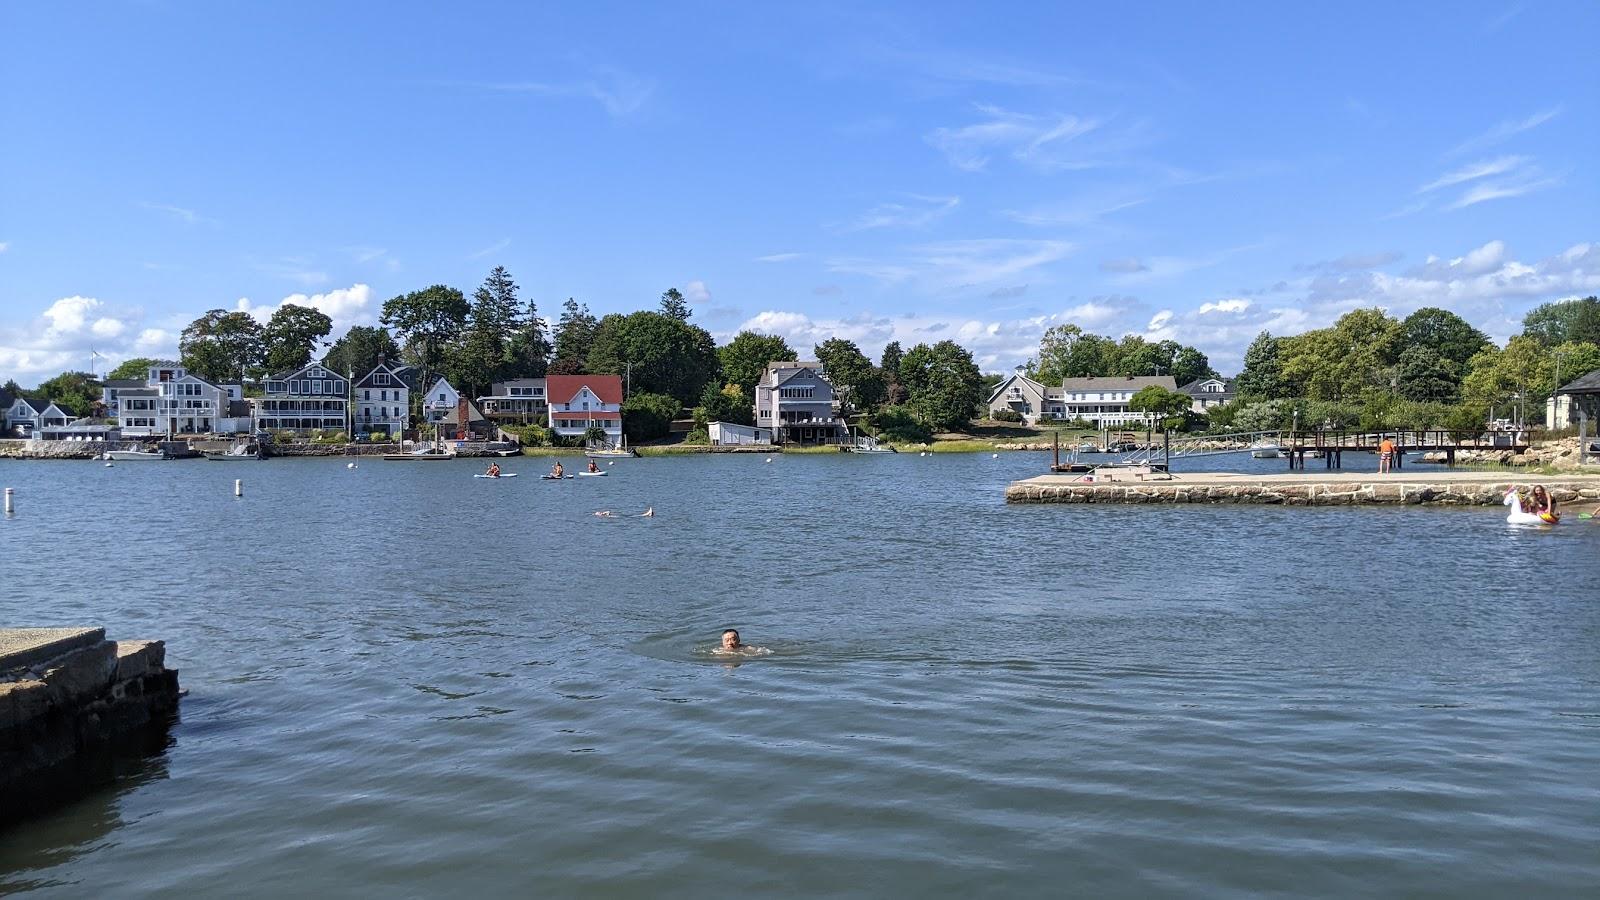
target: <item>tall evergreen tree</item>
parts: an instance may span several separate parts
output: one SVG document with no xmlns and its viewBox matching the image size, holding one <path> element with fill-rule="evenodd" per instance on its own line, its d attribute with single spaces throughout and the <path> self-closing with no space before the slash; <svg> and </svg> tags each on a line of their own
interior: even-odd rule
<svg viewBox="0 0 1600 900">
<path fill-rule="evenodd" d="M 552 351 L 552 347 L 547 335 L 547 324 L 539 315 L 536 302 L 529 300 L 519 326 L 511 338 L 508 353 L 510 370 L 507 377 L 546 377 Z"/>
<path fill-rule="evenodd" d="M 900 366 L 904 355 L 899 341 L 890 341 L 886 345 L 880 359 L 880 367 L 885 383 L 885 392 L 884 401 L 885 405 L 896 406 L 904 404 L 909 394 L 901 381 Z"/>
<path fill-rule="evenodd" d="M 474 293 L 466 329 L 452 349 L 450 371 L 454 384 L 475 392 L 486 392 L 492 383 L 506 377 L 511 365 L 510 343 L 522 324 L 521 305 L 517 295 L 518 287 L 504 266 L 496 266 Z"/>
<path fill-rule="evenodd" d="M 370 371 L 381 361 L 398 361 L 401 356 L 400 348 L 387 329 L 380 326 L 359 326 L 354 326 L 334 343 L 322 360 L 324 366 L 338 373 L 352 373 L 358 378 Z"/>
<path fill-rule="evenodd" d="M 550 364 L 549 371 L 556 374 L 577 374 L 586 371 L 584 367 L 591 351 L 599 324 L 586 305 L 581 305 L 572 297 L 563 303 L 563 311 L 557 323 L 554 350 L 554 361 Z"/>
<path fill-rule="evenodd" d="M 1259 400 L 1277 399 L 1285 395 L 1286 386 L 1284 381 L 1279 340 L 1266 331 L 1262 331 L 1247 348 L 1243 362 L 1243 368 L 1236 382 L 1237 392 L 1243 397 Z"/>
<path fill-rule="evenodd" d="M 693 313 L 682 294 L 675 287 L 669 289 L 661 295 L 660 310 L 662 314 L 686 323 Z"/>
</svg>

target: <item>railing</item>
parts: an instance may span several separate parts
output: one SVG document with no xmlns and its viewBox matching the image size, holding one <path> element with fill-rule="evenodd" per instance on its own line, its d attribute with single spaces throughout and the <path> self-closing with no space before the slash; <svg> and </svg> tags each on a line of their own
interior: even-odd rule
<svg viewBox="0 0 1600 900">
<path fill-rule="evenodd" d="M 1453 448 L 1462 449 L 1488 449 L 1524 446 L 1529 442 L 1525 431 L 1493 431 L 1430 429 L 1426 430 L 1400 430 L 1369 432 L 1354 432 L 1339 430 L 1289 433 L 1285 446 L 1299 449 L 1376 450 L 1385 439 L 1389 440 L 1399 449 Z"/>
</svg>

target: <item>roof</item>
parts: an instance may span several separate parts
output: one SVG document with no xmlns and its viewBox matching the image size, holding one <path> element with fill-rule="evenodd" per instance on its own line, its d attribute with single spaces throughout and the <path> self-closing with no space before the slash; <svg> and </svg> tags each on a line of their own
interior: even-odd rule
<svg viewBox="0 0 1600 900">
<path fill-rule="evenodd" d="M 601 402 L 620 405 L 622 401 L 622 381 L 619 375 L 552 375 L 547 378 L 547 395 L 552 400 L 567 402 L 586 386 Z"/>
<path fill-rule="evenodd" d="M 1234 379 L 1218 378 L 1198 378 L 1178 388 L 1181 392 L 1192 395 L 1204 394 L 1198 389 L 1201 384 L 1213 381 L 1220 382 L 1223 386 L 1223 392 L 1211 392 L 1212 396 L 1217 393 L 1226 394 L 1233 394 L 1235 389 Z"/>
<path fill-rule="evenodd" d="M 1175 380 L 1170 376 L 1087 376 L 1089 377 L 1066 378 L 1062 379 L 1062 391 L 1080 391 L 1101 390 L 1134 391 L 1151 386 L 1159 386 L 1171 391 L 1177 391 Z"/>
<path fill-rule="evenodd" d="M 49 403 L 41 398 L 31 397 L 24 395 L 16 395 L 7 406 L 8 409 L 18 401 L 24 401 L 36 414 L 42 412 L 49 407 Z"/>
<path fill-rule="evenodd" d="M 468 424 L 486 421 L 486 417 L 472 400 L 467 400 L 468 418 Z M 459 405 L 450 408 L 440 419 L 440 424 L 461 425 L 459 418 Z"/>
<path fill-rule="evenodd" d="M 314 367 L 320 368 L 329 373 L 327 377 L 346 378 L 345 374 L 337 372 L 331 367 L 326 365 L 320 360 L 313 360 L 303 366 L 283 373 L 270 374 L 266 380 L 279 381 L 293 379 Z"/>
<path fill-rule="evenodd" d="M 147 383 L 145 379 L 109 379 L 102 383 L 102 388 L 113 388 L 120 389 L 145 387 Z"/>
<path fill-rule="evenodd" d="M 987 402 L 992 403 L 1006 387 L 1014 381 L 1021 380 L 1032 385 L 1043 395 L 1048 396 L 1046 387 L 1041 383 L 1020 372 L 1012 372 L 996 385 Z"/>
<path fill-rule="evenodd" d="M 550 414 L 550 419 L 579 419 L 603 421 L 620 420 L 621 416 L 620 412 L 601 410 L 572 410 L 568 411 L 552 410 Z"/>
<path fill-rule="evenodd" d="M 1600 393 L 1600 369 L 1588 373 L 1561 387 L 1557 392 L 1561 394 L 1589 394 Z"/>
<path fill-rule="evenodd" d="M 136 388 L 123 389 L 120 395 L 121 398 L 140 397 L 153 397 L 158 396 L 159 392 L 156 388 L 141 386 Z"/>
<path fill-rule="evenodd" d="M 356 387 L 372 387 L 372 377 L 381 372 L 400 382 L 399 386 L 408 388 L 412 387 L 406 379 L 404 371 L 410 367 L 392 364 L 381 360 L 377 365 L 354 382 Z"/>
</svg>

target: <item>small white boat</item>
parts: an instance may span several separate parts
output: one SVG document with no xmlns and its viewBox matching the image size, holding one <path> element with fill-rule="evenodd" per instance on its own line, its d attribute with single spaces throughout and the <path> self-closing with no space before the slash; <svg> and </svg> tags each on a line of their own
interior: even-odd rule
<svg viewBox="0 0 1600 900">
<path fill-rule="evenodd" d="M 473 476 L 474 478 L 485 479 L 516 478 L 518 473 L 502 473 L 498 475 L 494 475 L 482 473 L 478 473 Z"/>
<path fill-rule="evenodd" d="M 153 451 L 135 450 L 115 450 L 106 452 L 105 459 L 116 461 L 163 460 L 167 458 L 164 452 L 157 450 Z"/>
<path fill-rule="evenodd" d="M 260 454 L 255 445 L 245 444 L 237 444 L 226 452 L 205 452 L 204 455 L 207 460 L 214 461 L 235 461 L 260 459 Z"/>
<path fill-rule="evenodd" d="M 1259 459 L 1274 459 L 1282 457 L 1282 447 L 1275 442 L 1263 440 L 1252 443 L 1249 448 L 1252 457 Z"/>
</svg>

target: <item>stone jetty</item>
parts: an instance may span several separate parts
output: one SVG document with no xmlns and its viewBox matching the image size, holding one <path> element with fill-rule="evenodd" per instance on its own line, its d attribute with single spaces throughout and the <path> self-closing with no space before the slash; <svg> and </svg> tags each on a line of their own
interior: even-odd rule
<svg viewBox="0 0 1600 900">
<path fill-rule="evenodd" d="M 109 780 L 112 762 L 120 755 L 141 753 L 154 742 L 158 746 L 178 706 L 177 671 L 166 668 L 162 641 L 108 641 L 102 628 L 0 629 L 0 832 L 25 817 L 81 793 L 85 788 Z"/>
<path fill-rule="evenodd" d="M 1007 503 L 1264 504 L 1303 506 L 1394 505 L 1499 506 L 1510 487 L 1542 484 L 1560 504 L 1600 502 L 1600 475 L 1532 476 L 1508 477 L 1503 473 L 1464 472 L 1396 473 L 1384 475 L 1336 472 L 1309 474 L 1164 473 L 1146 470 L 1112 471 L 1102 469 L 1088 477 L 1084 474 L 1049 474 L 1010 483 L 1006 491 Z"/>
</svg>

